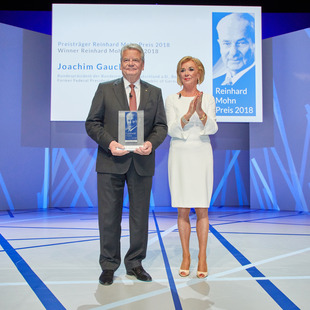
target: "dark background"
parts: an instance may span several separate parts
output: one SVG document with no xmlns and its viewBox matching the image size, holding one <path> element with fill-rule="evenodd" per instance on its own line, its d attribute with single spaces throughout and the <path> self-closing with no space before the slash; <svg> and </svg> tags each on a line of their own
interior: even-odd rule
<svg viewBox="0 0 310 310">
<path fill-rule="evenodd" d="M 172 5 L 231 5 L 254 6 L 262 6 L 262 12 L 286 12 L 290 13 L 295 12 L 310 12 L 309 5 L 304 1 L 272 1 L 268 0 L 260 1 L 246 1 L 248 0 L 238 1 L 234 0 L 228 1 L 213 1 L 191 0 L 158 0 L 156 1 L 92 1 L 88 2 L 82 1 L 35 1 L 31 2 L 25 1 L 24 2 L 20 1 L 18 3 L 14 1 L 6 1 L 4 4 L 3 1 L 0 5 L 0 10 L 27 10 L 50 11 L 52 8 L 52 3 L 83 3 L 106 4 L 149 4 Z"/>
</svg>

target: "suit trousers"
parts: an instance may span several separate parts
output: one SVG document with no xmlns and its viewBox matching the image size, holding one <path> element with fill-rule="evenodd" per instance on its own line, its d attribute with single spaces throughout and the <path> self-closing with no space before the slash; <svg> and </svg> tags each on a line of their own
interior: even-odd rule
<svg viewBox="0 0 310 310">
<path fill-rule="evenodd" d="M 98 215 L 100 239 L 100 255 L 99 262 L 102 270 L 116 270 L 119 266 L 121 262 L 121 246 L 120 242 L 121 236 L 121 227 L 123 204 L 125 181 L 127 184 L 129 199 L 129 221 L 130 245 L 124 260 L 125 266 L 127 271 L 133 268 L 141 265 L 141 261 L 146 257 L 147 244 L 148 238 L 148 228 L 150 196 L 152 185 L 152 176 L 142 176 L 138 175 L 132 162 L 128 171 L 124 174 L 97 173 L 98 201 Z"/>
</svg>

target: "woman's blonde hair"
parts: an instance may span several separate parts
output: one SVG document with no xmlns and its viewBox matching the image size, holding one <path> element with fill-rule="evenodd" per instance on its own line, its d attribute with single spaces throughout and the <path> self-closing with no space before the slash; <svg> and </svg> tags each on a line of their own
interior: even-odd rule
<svg viewBox="0 0 310 310">
<path fill-rule="evenodd" d="M 181 87 L 182 85 L 182 83 L 180 78 L 180 74 L 181 68 L 183 64 L 189 61 L 193 61 L 196 65 L 197 66 L 200 77 L 197 82 L 197 84 L 201 84 L 204 81 L 205 71 L 204 67 L 201 61 L 197 58 L 195 58 L 191 56 L 185 56 L 178 62 L 177 69 L 177 82 Z"/>
</svg>

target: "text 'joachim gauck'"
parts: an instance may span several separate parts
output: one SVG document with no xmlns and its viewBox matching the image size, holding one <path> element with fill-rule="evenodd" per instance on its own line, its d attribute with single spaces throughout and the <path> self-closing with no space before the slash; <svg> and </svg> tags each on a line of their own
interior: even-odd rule
<svg viewBox="0 0 310 310">
<path fill-rule="evenodd" d="M 82 71 L 101 70 L 111 70 L 109 71 L 116 70 L 120 70 L 120 64 L 109 65 L 101 63 L 98 63 L 95 65 L 83 63 L 70 64 L 66 64 L 58 63 L 57 70 L 70 71 Z"/>
</svg>

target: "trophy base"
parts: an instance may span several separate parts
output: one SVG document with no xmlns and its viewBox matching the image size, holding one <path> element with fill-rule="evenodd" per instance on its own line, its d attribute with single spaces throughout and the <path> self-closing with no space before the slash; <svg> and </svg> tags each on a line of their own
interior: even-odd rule
<svg viewBox="0 0 310 310">
<path fill-rule="evenodd" d="M 124 148 L 125 149 L 117 148 L 119 150 L 125 150 L 131 152 L 135 151 L 136 149 L 143 146 L 144 145 L 125 145 Z"/>
</svg>

